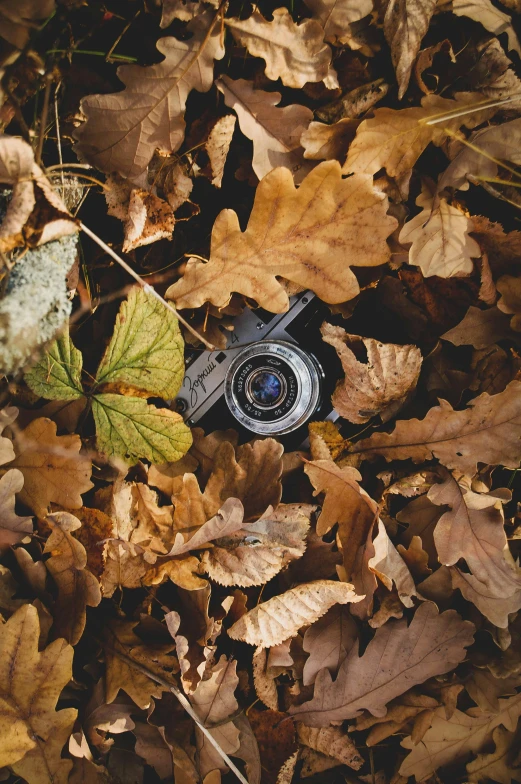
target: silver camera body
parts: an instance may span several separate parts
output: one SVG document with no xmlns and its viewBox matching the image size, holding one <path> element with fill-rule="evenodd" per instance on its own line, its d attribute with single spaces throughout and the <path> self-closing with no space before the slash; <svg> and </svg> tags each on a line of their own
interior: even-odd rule
<svg viewBox="0 0 521 784">
<path fill-rule="evenodd" d="M 225 350 L 198 352 L 187 358 L 186 373 L 176 403 L 188 424 L 202 426 L 205 431 L 235 427 L 245 439 L 255 435 L 279 437 L 290 446 L 300 446 L 307 436 L 307 424 L 310 419 L 337 419 L 330 401 L 336 378 L 325 372 L 331 364 L 330 348 L 320 338 L 319 327 L 323 320 L 325 307 L 312 292 L 307 291 L 291 298 L 289 310 L 282 314 L 273 314 L 261 309 L 247 309 L 235 319 L 233 332 L 222 329 L 228 337 L 228 344 Z"/>
</svg>

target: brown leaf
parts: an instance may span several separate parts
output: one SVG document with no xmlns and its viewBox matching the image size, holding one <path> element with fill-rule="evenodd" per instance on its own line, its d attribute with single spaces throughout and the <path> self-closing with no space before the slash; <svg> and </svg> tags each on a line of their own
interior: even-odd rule
<svg viewBox="0 0 521 784">
<path fill-rule="evenodd" d="M 508 275 L 503 275 L 497 280 L 496 287 L 501 296 L 497 304 L 497 308 L 503 313 L 512 315 L 510 322 L 510 327 L 517 332 L 521 332 L 521 293 L 520 278 Z"/>
<path fill-rule="evenodd" d="M 390 540 L 383 522 L 379 518 L 378 525 L 378 533 L 372 543 L 373 555 L 369 559 L 367 565 L 370 571 L 374 572 L 390 592 L 395 584 L 400 599 L 405 606 L 412 607 L 413 603 L 412 597 L 416 595 L 415 584 L 406 564 Z"/>
<path fill-rule="evenodd" d="M 489 31 L 497 35 L 506 32 L 508 40 L 508 48 L 516 51 L 521 57 L 521 47 L 518 39 L 513 27 L 511 18 L 506 14 L 495 7 L 490 0 L 453 0 L 452 7 L 452 12 L 458 16 L 466 16 L 482 24 Z"/>
<path fill-rule="evenodd" d="M 311 20 L 306 20 L 297 25 L 285 7 L 273 10 L 273 21 L 268 22 L 257 9 L 245 21 L 235 17 L 226 19 L 226 23 L 238 43 L 246 47 L 252 56 L 264 58 L 266 64 L 265 71 L 267 78 L 274 80 L 280 79 L 286 87 L 301 88 L 307 82 L 318 82 L 323 80 L 330 90 L 338 85 L 335 72 L 330 70 L 331 50 L 324 42 L 324 31 L 318 22 Z"/>
<path fill-rule="evenodd" d="M 487 348 L 501 340 L 511 336 L 511 330 L 509 326 L 509 319 L 495 307 L 484 310 L 471 306 L 459 324 L 441 336 L 441 338 L 450 342 L 457 346 L 464 345 L 471 345 L 477 349 Z"/>
<path fill-rule="evenodd" d="M 359 122 L 351 119 L 342 119 L 330 125 L 317 122 L 310 122 L 306 130 L 301 134 L 300 142 L 304 150 L 304 159 L 323 160 L 335 159 L 342 164 L 345 160 L 349 146 L 354 138 Z"/>
<path fill-rule="evenodd" d="M 0 680 L 3 697 L 2 702 L 1 728 L 2 740 L 0 758 L 0 766 L 9 765 L 14 773 L 30 784 L 67 784 L 72 762 L 61 758 L 62 749 L 72 729 L 78 711 L 71 708 L 55 711 L 56 704 L 63 689 L 72 677 L 72 662 L 73 648 L 62 639 L 56 640 L 40 652 L 38 651 L 39 629 L 38 615 L 35 607 L 25 603 L 0 629 Z"/>
<path fill-rule="evenodd" d="M 216 187 L 221 187 L 225 164 L 235 128 L 236 122 L 236 118 L 232 115 L 226 115 L 223 117 L 219 118 L 212 128 L 205 144 L 205 149 L 208 155 L 212 176 L 211 182 Z"/>
<path fill-rule="evenodd" d="M 95 607 L 101 602 L 101 595 L 99 583 L 92 573 L 86 569 L 87 559 L 85 548 L 71 533 L 82 526 L 80 520 L 66 512 L 57 512 L 45 518 L 52 531 L 45 545 L 44 553 L 50 553 L 51 557 L 45 563 L 58 588 L 58 596 L 53 609 L 55 631 L 57 636 L 63 637 L 74 646 L 82 636 L 86 620 L 86 606 Z"/>
<path fill-rule="evenodd" d="M 309 655 L 303 670 L 303 682 L 305 686 L 314 682 L 319 671 L 326 667 L 332 675 L 336 674 L 358 637 L 357 625 L 346 607 L 341 605 L 334 605 L 325 615 L 306 630 L 303 641 L 303 648 Z"/>
<path fill-rule="evenodd" d="M 196 307 L 208 300 L 221 308 L 229 302 L 232 292 L 236 291 L 252 298 L 271 312 L 284 312 L 288 306 L 288 295 L 275 276 L 282 275 L 286 279 L 313 290 L 326 302 L 335 303 L 352 299 L 360 291 L 355 277 L 345 261 L 353 259 L 365 266 L 379 266 L 389 259 L 389 249 L 385 241 L 396 225 L 394 218 L 386 215 L 387 199 L 375 190 L 369 177 L 354 176 L 342 181 L 338 162 L 328 161 L 320 164 L 308 174 L 297 191 L 290 172 L 284 168 L 275 169 L 263 178 L 257 189 L 255 201 L 247 229 L 244 233 L 240 230 L 236 213 L 229 210 L 221 212 L 213 226 L 211 261 L 204 263 L 193 259 L 189 261 L 183 278 L 168 289 L 167 296 L 175 300 L 178 307 Z"/>
<path fill-rule="evenodd" d="M 282 97 L 279 92 L 271 92 L 255 89 L 254 84 L 243 79 L 233 80 L 224 74 L 216 83 L 217 88 L 223 93 L 226 105 L 236 111 L 242 133 L 254 143 L 252 166 L 255 173 L 260 180 L 269 172 L 278 166 L 284 166 L 297 175 L 296 182 L 300 182 L 310 167 L 304 167 L 303 154 L 300 139 L 302 133 L 308 126 L 313 116 L 312 111 L 306 107 L 295 104 L 281 108 L 276 108 Z"/>
<path fill-rule="evenodd" d="M 4 436 L 0 436 L 0 465 L 11 462 L 15 457 L 15 453 L 12 441 L 11 439 Z M 0 410 L 0 435 L 6 427 L 10 427 L 17 418 L 20 411 L 15 406 L 10 406 Z"/>
<path fill-rule="evenodd" d="M 211 88 L 213 77 L 213 60 L 222 58 L 224 51 L 221 42 L 221 33 L 217 24 L 218 15 L 206 12 L 191 21 L 188 26 L 193 35 L 187 42 L 166 36 L 158 41 L 157 48 L 166 57 L 161 63 L 146 67 L 131 65 L 119 66 L 118 75 L 126 89 L 114 94 L 89 96 L 82 101 L 82 110 L 88 120 L 75 131 L 77 154 L 102 171 L 119 173 L 123 177 L 134 178 L 145 170 L 156 148 L 169 152 L 177 150 L 184 138 L 185 124 L 183 116 L 188 95 L 192 88 L 204 93 Z"/>
<path fill-rule="evenodd" d="M 180 555 L 203 546 L 213 539 L 218 539 L 222 537 L 230 536 L 242 528 L 244 510 L 241 502 L 235 498 L 228 498 L 216 515 L 215 515 L 196 529 L 195 533 L 186 540 L 181 533 L 177 534 L 173 545 L 168 554 L 170 556 Z"/>
<path fill-rule="evenodd" d="M 0 478 L 0 552 L 3 552 L 22 539 L 33 532 L 33 523 L 31 517 L 24 517 L 20 516 L 15 513 L 15 494 L 20 492 L 23 488 L 24 478 L 22 473 L 17 469 L 10 469 Z"/>
<path fill-rule="evenodd" d="M 517 749 L 514 732 L 510 732 L 500 725 L 493 730 L 492 737 L 495 744 L 495 751 L 488 754 L 480 754 L 466 766 L 469 781 L 473 784 L 491 779 L 502 784 L 511 784 L 513 779 L 518 780 L 521 774 L 520 766 L 513 767 L 511 763 Z"/>
<path fill-rule="evenodd" d="M 399 88 L 398 99 L 402 98 L 408 86 L 413 65 L 420 48 L 421 42 L 427 31 L 436 6 L 436 0 L 390 0 L 385 13 L 384 24 L 384 30 L 385 36 L 391 48 L 391 57 L 396 73 Z"/>
<path fill-rule="evenodd" d="M 302 626 L 312 623 L 326 613 L 329 608 L 338 603 L 342 604 L 359 601 L 362 597 L 357 596 L 350 584 L 324 580 L 317 580 L 310 583 L 302 584 L 260 604 L 239 619 L 228 631 L 228 636 L 233 639 L 238 639 L 260 647 L 272 647 L 295 635 Z"/>
<path fill-rule="evenodd" d="M 445 466 L 472 476 L 477 471 L 477 462 L 516 468 L 521 460 L 520 433 L 518 422 L 521 412 L 521 382 L 512 381 L 503 392 L 490 396 L 486 392 L 470 401 L 467 410 L 455 411 L 445 400 L 440 400 L 440 405 L 431 408 L 424 419 L 399 420 L 391 433 L 375 433 L 369 438 L 356 443 L 350 450 L 352 454 L 362 454 L 365 458 L 381 454 L 388 460 L 412 459 L 416 463 L 436 457 Z"/>
<path fill-rule="evenodd" d="M 167 202 L 150 192 L 141 188 L 132 187 L 116 174 L 107 179 L 107 188 L 104 192 L 107 202 L 108 214 L 118 218 L 124 221 L 124 240 L 122 248 L 123 252 L 127 253 L 135 248 L 150 244 L 161 239 L 172 239 L 175 224 L 175 220 L 172 208 Z"/>
<path fill-rule="evenodd" d="M 411 738 L 406 738 L 401 745 L 412 750 L 400 767 L 400 773 L 404 776 L 414 775 L 417 781 L 422 781 L 443 766 L 468 758 L 471 752 L 477 753 L 492 737 L 493 729 L 502 725 L 511 731 L 515 730 L 521 710 L 521 693 L 511 698 L 500 700 L 500 709 L 498 713 L 490 713 L 482 712 L 478 709 L 472 709 L 465 713 L 456 710 L 449 721 L 446 717 L 445 710 L 442 706 L 435 713 L 431 727 L 424 736 L 421 743 L 414 745 Z"/>
<path fill-rule="evenodd" d="M 371 338 L 364 338 L 346 333 L 344 329 L 324 322 L 321 328 L 322 339 L 334 347 L 341 361 L 345 378 L 339 382 L 333 395 L 332 402 L 335 409 L 341 416 L 354 423 L 361 424 L 366 422 L 378 414 L 384 422 L 394 417 L 403 406 L 414 390 L 420 374 L 422 359 L 420 350 L 412 345 L 400 346 L 393 344 L 385 344 Z M 358 361 L 355 352 L 363 346 L 365 350 L 368 361 Z"/>
<path fill-rule="evenodd" d="M 133 730 L 136 740 L 135 749 L 136 753 L 144 759 L 147 764 L 153 767 L 161 780 L 168 779 L 172 780 L 173 770 L 173 759 L 172 754 L 159 729 L 147 723 L 141 722 L 137 722 Z"/>
<path fill-rule="evenodd" d="M 81 494 L 90 490 L 91 460 L 80 454 L 81 442 L 79 435 L 70 435 L 56 436 L 56 424 L 47 418 L 37 418 L 16 436 L 14 443 L 16 456 L 9 466 L 19 468 L 24 477 L 24 486 L 20 492 L 20 500 L 32 509 L 37 516 L 44 517 L 51 502 L 72 509 L 82 508 Z"/>
<path fill-rule="evenodd" d="M 489 583 L 484 583 L 471 574 L 464 572 L 456 567 L 450 567 L 450 575 L 453 588 L 460 590 L 464 598 L 473 603 L 484 616 L 494 625 L 504 629 L 508 627 L 510 613 L 517 612 L 521 607 L 521 589 L 517 589 L 505 596 L 502 591 Z M 518 569 L 515 574 L 518 582 L 521 576 Z"/>
<path fill-rule="evenodd" d="M 353 38 L 349 28 L 350 24 L 358 21 L 371 13 L 373 6 L 372 0 L 305 0 L 307 7 L 313 12 L 314 16 L 324 29 L 325 40 L 335 44 L 349 44 Z"/>
<path fill-rule="evenodd" d="M 365 762 L 358 752 L 353 742 L 345 730 L 336 727 L 320 728 L 315 728 L 309 727 L 299 721 L 296 726 L 297 728 L 297 735 L 299 742 L 323 754 L 333 757 L 343 764 L 347 765 L 353 769 L 359 770 Z"/>
<path fill-rule="evenodd" d="M 326 726 L 329 722 L 355 717 L 363 707 L 378 717 L 385 715 L 387 702 L 407 690 L 412 685 L 424 682 L 428 678 L 450 670 L 466 656 L 465 648 L 473 641 L 474 625 L 462 619 L 453 609 L 439 615 L 435 605 L 431 603 L 424 603 L 417 609 L 409 628 L 405 620 L 390 621 L 378 630 L 362 656 L 358 657 L 358 645 L 354 645 L 341 667 L 337 679 L 333 682 L 328 671 L 324 669 L 318 674 L 315 684 L 315 695 L 313 699 L 291 709 L 292 713 L 311 726 Z"/>
</svg>

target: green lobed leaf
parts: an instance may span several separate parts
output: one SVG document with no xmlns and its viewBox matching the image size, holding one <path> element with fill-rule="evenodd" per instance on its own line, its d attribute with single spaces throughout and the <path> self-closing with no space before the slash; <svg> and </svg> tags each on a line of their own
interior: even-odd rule
<svg viewBox="0 0 521 784">
<path fill-rule="evenodd" d="M 141 398 L 106 393 L 95 395 L 92 400 L 92 409 L 96 425 L 98 449 L 108 456 L 120 457 L 129 464 L 135 464 L 142 457 L 154 463 L 176 462 L 185 454 L 192 444 L 191 430 L 185 425 L 180 415 L 168 409 L 161 409 L 149 404 Z"/>
<path fill-rule="evenodd" d="M 134 288 L 120 308 L 116 321 L 113 336 L 98 369 L 96 379 L 97 383 L 121 382 L 166 399 L 175 397 L 183 380 L 184 368 L 183 340 L 176 317 L 149 293 L 140 288 Z"/>
<path fill-rule="evenodd" d="M 62 335 L 50 345 L 36 365 L 25 373 L 25 381 L 33 392 L 49 400 L 70 400 L 82 398 L 84 394 L 81 380 L 82 364 L 82 354 L 72 343 L 67 326 Z"/>
</svg>

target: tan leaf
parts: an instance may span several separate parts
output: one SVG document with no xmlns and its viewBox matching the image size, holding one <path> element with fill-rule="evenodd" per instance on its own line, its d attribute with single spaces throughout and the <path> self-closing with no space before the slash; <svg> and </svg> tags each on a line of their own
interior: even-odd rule
<svg viewBox="0 0 521 784">
<path fill-rule="evenodd" d="M 501 726 L 495 728 L 492 734 L 495 745 L 495 751 L 488 754 L 480 754 L 466 766 L 469 782 L 475 783 L 491 779 L 502 784 L 511 784 L 512 780 L 519 780 L 521 773 L 519 766 L 511 766 L 512 758 L 517 750 L 517 746 L 514 742 L 515 732 L 510 732 Z"/>
<path fill-rule="evenodd" d="M 354 138 L 359 122 L 351 119 L 342 119 L 330 125 L 317 122 L 310 122 L 306 130 L 301 134 L 300 143 L 304 149 L 304 159 L 323 160 L 335 159 L 342 164 L 345 160 L 349 146 Z"/>
<path fill-rule="evenodd" d="M 16 457 L 9 466 L 18 468 L 24 476 L 24 486 L 19 494 L 20 500 L 32 509 L 37 516 L 44 517 L 51 502 L 67 508 L 76 509 L 82 506 L 81 494 L 90 490 L 91 460 L 80 454 L 81 442 L 79 435 L 70 435 L 56 436 L 56 424 L 47 418 L 39 418 L 34 420 L 16 436 L 14 443 Z"/>
<path fill-rule="evenodd" d="M 137 722 L 133 730 L 136 739 L 135 750 L 156 772 L 161 780 L 167 779 L 172 780 L 174 764 L 172 754 L 168 746 L 158 728 L 143 722 Z"/>
<path fill-rule="evenodd" d="M 121 688 L 142 710 L 149 706 L 153 697 L 159 698 L 166 687 L 158 684 L 127 661 L 129 657 L 150 671 L 160 673 L 165 680 L 175 671 L 175 657 L 169 655 L 175 646 L 173 641 L 169 644 L 161 644 L 147 645 L 134 633 L 135 621 L 113 621 L 106 625 L 105 644 L 106 670 L 106 703 L 113 703 Z"/>
<path fill-rule="evenodd" d="M 318 82 L 324 80 L 327 87 L 331 89 L 338 86 L 336 75 L 330 71 L 331 49 L 324 41 L 324 31 L 319 23 L 313 20 L 306 20 L 297 25 L 285 7 L 273 10 L 273 21 L 267 21 L 257 9 L 248 19 L 244 20 L 235 17 L 226 19 L 226 23 L 238 43 L 246 47 L 250 55 L 263 58 L 266 64 L 265 73 L 269 79 L 276 80 L 280 78 L 286 87 L 301 88 L 308 82 Z"/>
<path fill-rule="evenodd" d="M 442 339 L 449 341 L 455 345 L 471 345 L 477 349 L 486 348 L 511 335 L 508 318 L 496 308 L 491 308 L 484 310 L 471 306 L 460 323 L 456 326 L 442 335 Z"/>
<path fill-rule="evenodd" d="M 87 559 L 85 547 L 70 533 L 81 527 L 81 521 L 67 512 L 58 512 L 47 516 L 46 521 L 50 526 L 52 532 L 45 545 L 44 553 L 50 553 L 51 557 L 45 563 L 58 588 L 58 596 L 53 609 L 55 634 L 64 638 L 74 646 L 82 636 L 86 620 L 86 606 L 96 607 L 102 599 L 98 580 L 86 568 Z"/>
<path fill-rule="evenodd" d="M 302 556 L 306 546 L 306 538 L 313 506 L 304 504 L 279 504 L 275 511 L 270 506 L 258 521 L 243 525 L 235 534 L 232 530 L 224 539 L 217 538 L 212 549 L 204 553 L 202 561 L 203 568 L 212 580 L 223 585 L 237 585 L 243 587 L 264 584 L 270 580 L 291 561 Z"/>
<path fill-rule="evenodd" d="M 518 611 L 521 607 L 521 589 L 517 588 L 506 596 L 502 594 L 501 585 L 497 588 L 489 583 L 484 583 L 471 574 L 464 572 L 456 567 L 450 567 L 450 575 L 453 588 L 460 590 L 464 598 L 473 603 L 478 609 L 491 623 L 500 628 L 504 629 L 508 628 L 510 614 Z M 516 569 L 514 577 L 518 584 L 521 579 L 521 570 Z"/>
<path fill-rule="evenodd" d="M 335 727 L 321 728 L 315 728 L 309 727 L 299 721 L 296 725 L 297 729 L 297 735 L 299 742 L 319 752 L 333 757 L 341 762 L 356 770 L 360 769 L 365 762 L 358 752 L 353 742 L 347 733 L 340 728 Z"/>
<path fill-rule="evenodd" d="M 401 544 L 397 544 L 397 549 L 408 568 L 415 579 L 422 579 L 432 572 L 428 565 L 429 559 L 429 554 L 423 549 L 421 536 L 413 535 L 407 549 Z"/>
<path fill-rule="evenodd" d="M 369 177 L 355 176 L 342 180 L 338 163 L 332 160 L 320 164 L 308 174 L 297 191 L 290 172 L 284 168 L 277 168 L 264 177 L 257 189 L 255 201 L 246 232 L 241 232 L 236 213 L 227 209 L 219 214 L 212 232 L 212 253 L 208 263 L 190 259 L 183 278 L 167 290 L 167 297 L 175 300 L 178 307 L 196 307 L 208 300 L 219 307 L 227 305 L 233 291 L 238 291 L 272 312 L 284 312 L 288 306 L 288 295 L 277 279 L 278 274 L 299 285 L 310 288 L 327 302 L 334 303 L 351 299 L 359 293 L 359 286 L 348 264 L 351 259 L 365 266 L 379 266 L 389 259 L 389 249 L 385 240 L 395 228 L 395 219 L 386 215 L 387 201 L 385 196 L 375 190 Z"/>
<path fill-rule="evenodd" d="M 474 708 L 465 713 L 456 710 L 449 721 L 447 720 L 444 707 L 439 708 L 434 715 L 432 725 L 423 738 L 421 743 L 414 745 L 410 737 L 402 741 L 402 746 L 412 750 L 402 764 L 399 770 L 402 776 L 415 776 L 417 781 L 422 781 L 444 766 L 468 758 L 471 752 L 477 753 L 492 737 L 493 730 L 502 725 L 509 731 L 515 731 L 517 724 L 517 720 L 521 712 L 521 693 L 511 698 L 499 700 L 500 708 L 499 713 L 487 713 Z"/>
<path fill-rule="evenodd" d="M 324 29 L 325 40 L 338 44 L 349 44 L 352 38 L 349 29 L 349 25 L 360 20 L 371 13 L 373 6 L 372 0 L 304 0 L 307 6 Z"/>
<path fill-rule="evenodd" d="M 242 528 L 244 509 L 242 504 L 237 498 L 228 498 L 216 515 L 215 515 L 196 529 L 195 533 L 186 540 L 181 533 L 177 533 L 173 546 L 167 555 L 171 556 L 180 555 L 201 547 L 214 539 L 218 539 L 222 537 L 230 536 Z"/>
<path fill-rule="evenodd" d="M 496 284 L 497 290 L 501 296 L 497 304 L 497 308 L 503 313 L 511 315 L 510 327 L 517 332 L 521 332 L 521 278 L 516 277 L 509 275 L 503 275 L 498 280 Z"/>
<path fill-rule="evenodd" d="M 384 21 L 384 31 L 387 41 L 391 48 L 391 57 L 396 73 L 399 88 L 398 99 L 402 98 L 408 86 L 413 65 L 420 48 L 421 42 L 427 31 L 436 6 L 436 0 L 391 0 L 387 6 Z"/>
<path fill-rule="evenodd" d="M 198 576 L 200 569 L 200 563 L 199 559 L 191 555 L 184 555 L 159 561 L 153 568 L 145 564 L 140 584 L 155 585 L 162 584 L 167 578 L 180 587 L 190 591 L 202 589 L 207 585 L 207 581 Z"/>
<path fill-rule="evenodd" d="M 12 441 L 11 439 L 1 435 L 0 440 L 0 465 L 11 462 L 15 457 L 15 453 Z M 0 434 L 15 421 L 20 411 L 15 406 L 10 406 L 0 410 Z"/>
<path fill-rule="evenodd" d="M 73 648 L 62 639 L 56 640 L 40 652 L 38 651 L 39 629 L 38 615 L 35 607 L 25 603 L 0 629 L 0 678 L 2 698 L 0 766 L 9 765 L 14 773 L 31 784 L 66 784 L 72 764 L 70 760 L 60 758 L 62 749 L 70 733 L 77 714 L 75 709 L 70 708 L 56 712 L 55 707 L 62 691 L 72 677 L 72 662 Z"/>
<path fill-rule="evenodd" d="M 232 115 L 226 115 L 223 117 L 219 118 L 212 128 L 205 144 L 205 149 L 209 158 L 212 175 L 211 183 L 216 187 L 221 187 L 225 164 L 235 128 L 236 122 L 236 118 Z"/>
<path fill-rule="evenodd" d="M 362 597 L 357 596 L 350 584 L 324 580 L 317 580 L 310 583 L 304 583 L 260 604 L 239 619 L 228 631 L 228 636 L 233 639 L 238 639 L 259 647 L 272 647 L 295 635 L 301 627 L 312 623 L 326 613 L 329 608 L 338 603 L 342 604 L 359 601 Z"/>
<path fill-rule="evenodd" d="M 392 590 L 394 582 L 400 599 L 405 606 L 412 607 L 413 603 L 412 597 L 416 595 L 416 591 L 414 581 L 405 562 L 401 557 L 389 538 L 385 526 L 380 518 L 378 524 L 378 533 L 373 542 L 374 555 L 368 561 L 368 568 L 378 576 L 388 590 Z"/>
<path fill-rule="evenodd" d="M 6 40 L 14 47 L 18 49 L 23 49 L 29 40 L 32 28 L 55 12 L 55 0 L 3 0 L 0 10 L 2 38 Z"/>
<path fill-rule="evenodd" d="M 344 329 L 324 322 L 321 328 L 322 339 L 334 347 L 342 363 L 345 378 L 339 382 L 333 395 L 332 400 L 335 410 L 343 417 L 354 423 L 361 424 L 366 422 L 378 414 L 384 422 L 395 416 L 415 389 L 421 369 L 422 357 L 419 348 L 410 345 L 402 346 L 391 344 L 385 344 L 371 338 L 364 338 L 346 333 Z M 358 361 L 355 352 L 364 345 L 367 361 Z"/>
<path fill-rule="evenodd" d="M 426 124 L 430 117 L 465 107 L 464 103 L 431 95 L 422 98 L 422 106 L 397 110 L 386 108 L 375 109 L 373 118 L 363 121 L 358 128 L 355 140 L 351 145 L 343 169 L 345 173 L 354 172 L 374 174 L 384 167 L 389 176 L 400 179 L 408 174 L 423 151 L 431 142 L 438 146 L 442 144 L 446 136 L 445 128 L 454 131 L 463 124 L 473 126 L 484 120 L 483 113 L 478 112 L 464 117 L 448 120 L 444 123 L 430 125 Z"/>
<path fill-rule="evenodd" d="M 141 188 L 132 187 L 125 181 L 117 183 L 121 178 L 115 175 L 107 179 L 108 189 L 104 191 L 108 208 L 108 214 L 119 218 L 124 221 L 124 240 L 122 248 L 123 252 L 127 253 L 135 248 L 150 244 L 161 239 L 172 239 L 175 224 L 175 220 L 172 208 L 167 202 L 150 192 Z"/>
<path fill-rule="evenodd" d="M 416 720 L 427 714 L 431 719 L 433 710 L 439 706 L 439 702 L 434 698 L 420 693 L 413 688 L 389 704 L 386 714 L 381 717 L 376 717 L 365 711 L 357 717 L 355 726 L 357 730 L 365 730 L 372 727 L 366 742 L 368 746 L 374 746 L 397 732 L 401 732 L 414 721 L 416 729 Z"/>
<path fill-rule="evenodd" d="M 303 649 L 310 654 L 303 668 L 303 682 L 305 686 L 314 682 L 319 671 L 324 668 L 328 669 L 332 675 L 336 674 L 358 637 L 357 625 L 346 607 L 341 605 L 335 605 L 321 618 L 306 630 L 303 641 Z"/>
<path fill-rule="evenodd" d="M 233 80 L 224 74 L 216 83 L 217 88 L 223 93 L 226 105 L 236 111 L 242 133 L 253 142 L 253 152 L 252 167 L 259 180 L 277 166 L 284 166 L 300 176 L 295 181 L 300 182 L 310 167 L 304 168 L 303 153 L 300 138 L 302 133 L 308 126 L 313 116 L 312 111 L 306 107 L 295 104 L 281 108 L 276 108 L 281 99 L 281 93 L 255 89 L 253 82 L 242 79 Z"/>
<path fill-rule="evenodd" d="M 376 629 L 380 628 L 382 626 L 391 618 L 395 618 L 399 619 L 403 618 L 403 606 L 402 602 L 395 591 L 384 595 L 380 602 L 380 605 L 378 609 L 368 621 L 370 627 Z"/>
<path fill-rule="evenodd" d="M 484 493 L 476 493 L 472 491 L 470 478 L 465 476 L 457 477 L 445 472 L 443 483 L 434 485 L 429 491 L 428 496 L 429 500 L 439 506 L 444 506 L 449 508 L 440 518 L 434 531 L 434 540 L 440 562 L 448 566 L 455 565 L 460 559 L 464 559 L 475 578 L 488 586 L 493 594 L 500 598 L 506 598 L 521 590 L 521 575 L 510 553 L 504 527 L 504 518 L 501 501 L 495 495 Z"/>
<path fill-rule="evenodd" d="M 224 54 L 216 13 L 206 12 L 191 21 L 187 27 L 194 36 L 184 42 L 170 36 L 160 39 L 157 44 L 158 51 L 166 57 L 161 63 L 146 67 L 131 65 L 119 66 L 118 75 L 126 89 L 118 93 L 89 96 L 82 101 L 82 110 L 88 120 L 74 133 L 78 142 L 75 148 L 79 156 L 87 160 L 102 171 L 119 173 L 122 177 L 135 178 L 145 170 L 156 148 L 169 152 L 177 150 L 183 141 L 185 129 L 184 112 L 188 95 L 192 88 L 204 93 L 210 89 L 213 79 L 213 60 L 222 58 Z"/>
<path fill-rule="evenodd" d="M 277 686 L 274 675 L 267 672 L 267 652 L 265 648 L 258 648 L 253 655 L 252 665 L 253 681 L 258 698 L 269 708 L 276 711 L 278 710 L 278 697 Z"/>
<path fill-rule="evenodd" d="M 473 641 L 474 625 L 462 619 L 453 609 L 440 614 L 433 603 L 423 603 L 416 611 L 408 628 L 406 620 L 390 621 L 378 630 L 361 657 L 358 656 L 358 645 L 354 645 L 341 667 L 337 679 L 333 682 L 328 671 L 324 669 L 318 674 L 315 684 L 315 695 L 313 699 L 298 706 L 293 707 L 290 712 L 306 723 L 315 726 L 325 726 L 331 722 L 356 717 L 361 709 L 369 710 L 376 716 L 385 716 L 387 702 L 401 694 L 413 685 L 424 682 L 428 678 L 453 669 L 466 655 L 466 647 Z"/>
<path fill-rule="evenodd" d="M 508 40 L 508 48 L 516 51 L 521 57 L 521 47 L 518 39 L 513 27 L 511 17 L 506 14 L 495 7 L 490 0 L 453 0 L 452 5 L 452 12 L 458 16 L 466 16 L 483 25 L 485 29 L 496 35 L 506 32 Z"/>
<path fill-rule="evenodd" d="M 520 429 L 521 415 L 521 382 L 512 381 L 503 392 L 495 395 L 484 393 L 470 401 L 467 410 L 455 411 L 447 401 L 440 400 L 440 405 L 431 408 L 424 419 L 399 420 L 391 434 L 376 433 L 372 436 L 355 444 L 350 453 L 362 455 L 366 458 L 376 455 L 382 455 L 388 460 L 411 459 L 416 462 L 431 460 L 434 456 L 445 466 L 472 476 L 476 471 L 478 462 L 514 468 L 518 467 L 521 457 L 521 433 Z"/>
<path fill-rule="evenodd" d="M 412 243 L 409 252 L 409 264 L 420 267 L 424 277 L 437 276 L 444 278 L 469 275 L 473 272 L 474 266 L 472 259 L 481 256 L 479 244 L 469 234 L 473 229 L 473 222 L 465 213 L 442 198 L 436 198 L 425 186 L 415 203 L 424 209 L 403 226 L 398 239 L 402 243 Z"/>
<path fill-rule="evenodd" d="M 22 539 L 33 532 L 33 525 L 31 517 L 24 517 L 20 516 L 15 513 L 15 494 L 20 492 L 23 488 L 24 478 L 22 473 L 17 469 L 10 469 L 0 478 L 0 552 L 3 552 Z"/>
<path fill-rule="evenodd" d="M 210 732 L 225 753 L 232 754 L 238 750 L 240 745 L 239 732 L 232 721 L 227 721 L 238 709 L 238 704 L 234 694 L 239 682 L 236 672 L 236 660 L 230 661 L 223 655 L 214 666 L 208 679 L 200 681 L 196 689 L 189 698 L 197 714 L 206 727 L 210 727 L 216 724 L 220 725 Z M 196 726 L 196 737 L 197 757 L 199 772 L 203 779 L 210 771 L 215 770 L 227 771 L 228 769 L 222 758 L 200 730 Z"/>
</svg>

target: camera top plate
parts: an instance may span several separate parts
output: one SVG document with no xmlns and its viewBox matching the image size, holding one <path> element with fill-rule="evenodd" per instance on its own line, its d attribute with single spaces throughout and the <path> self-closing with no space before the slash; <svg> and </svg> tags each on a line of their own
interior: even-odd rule
<svg viewBox="0 0 521 784">
<path fill-rule="evenodd" d="M 247 309 L 235 319 L 233 332 L 224 331 L 228 338 L 228 344 L 226 350 L 206 351 L 202 352 L 187 362 L 184 380 L 176 402 L 179 410 L 189 425 L 196 424 L 201 418 L 224 393 L 224 382 L 227 369 L 236 355 L 246 346 L 267 338 L 295 343 L 295 339 L 285 329 L 295 318 L 315 297 L 313 292 L 307 291 L 290 298 L 290 310 L 281 314 L 272 314 L 265 311 Z"/>
</svg>

